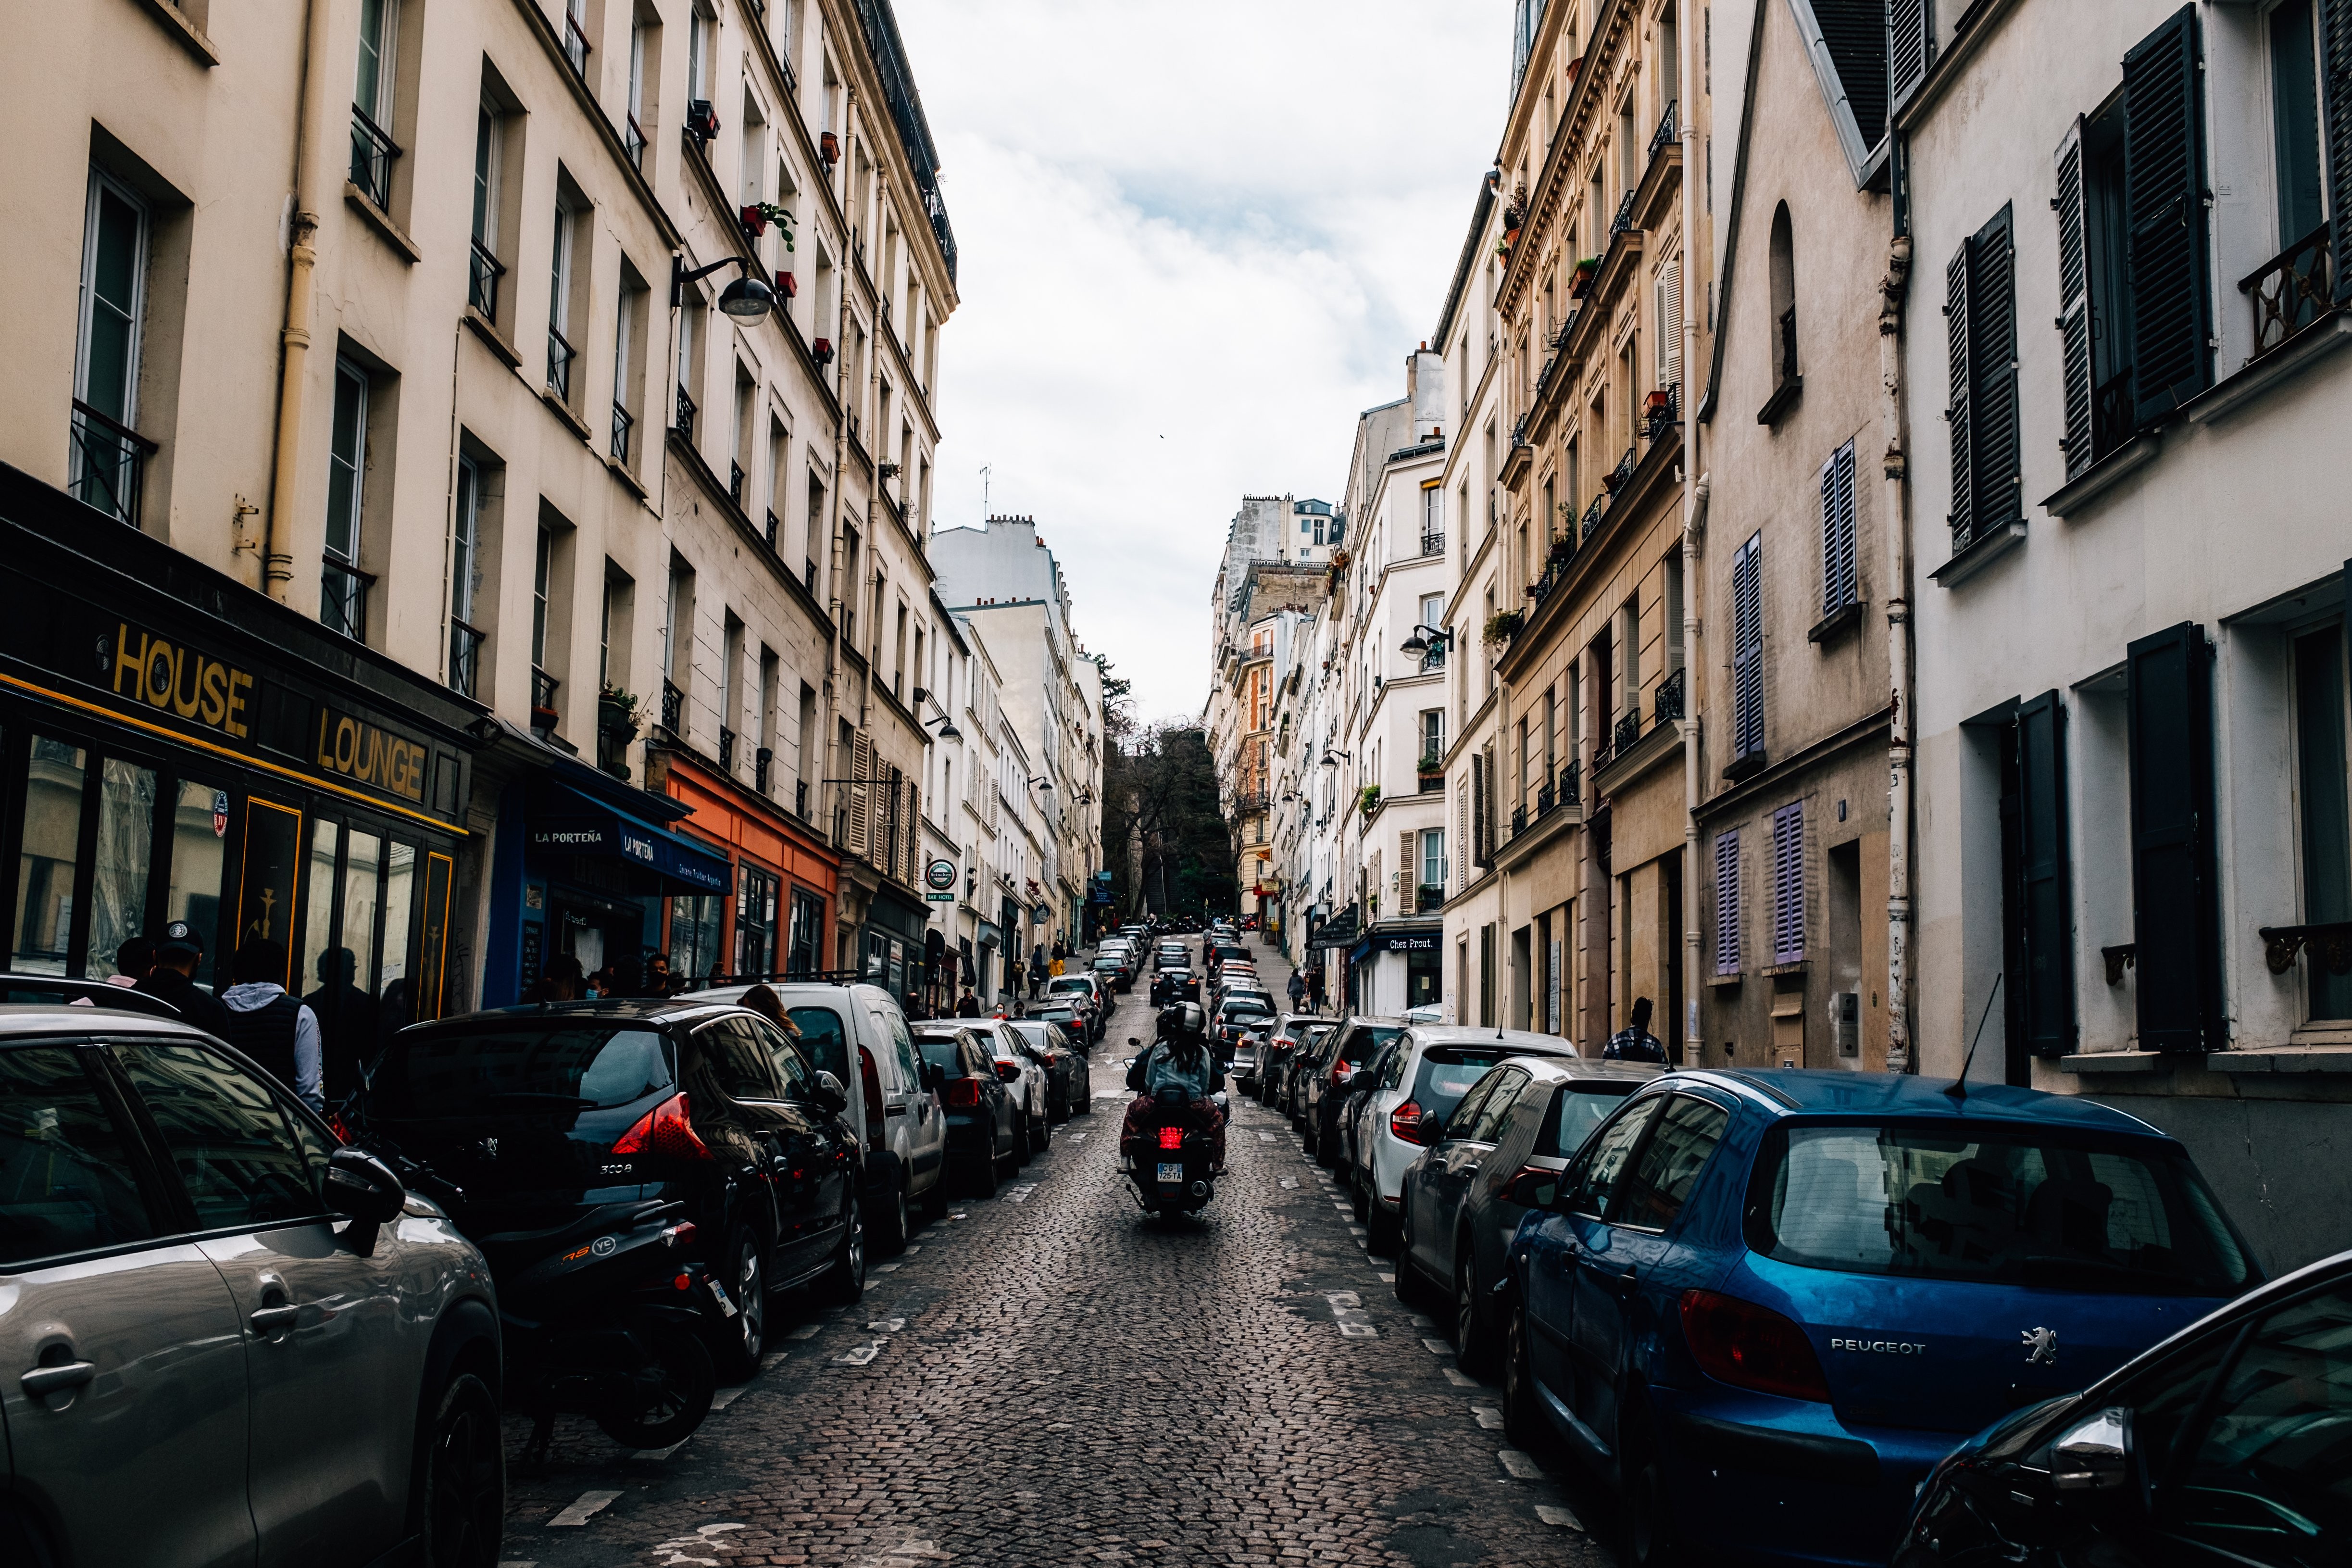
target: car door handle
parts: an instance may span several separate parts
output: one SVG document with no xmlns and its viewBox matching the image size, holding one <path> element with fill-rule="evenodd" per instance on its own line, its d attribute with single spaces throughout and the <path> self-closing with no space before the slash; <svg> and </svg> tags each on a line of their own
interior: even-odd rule
<svg viewBox="0 0 2352 1568">
<path fill-rule="evenodd" d="M 890 1105 L 886 1108 L 886 1117 L 902 1117 L 908 1114 L 908 1107 L 903 1103 Z"/>
<path fill-rule="evenodd" d="M 248 1322 L 258 1335 L 268 1337 L 297 1326 L 300 1310 L 299 1306 L 288 1304 L 258 1308 L 249 1314 Z"/>
<path fill-rule="evenodd" d="M 1630 1296 L 1634 1290 L 1636 1280 L 1634 1270 L 1618 1271 L 1587 1262 L 1586 1267 L 1601 1288 L 1619 1297 Z"/>
<path fill-rule="evenodd" d="M 94 1363 L 87 1361 L 76 1361 L 60 1364 L 37 1366 L 22 1373 L 19 1383 L 27 1396 L 37 1401 L 50 1393 L 79 1387 L 93 1381 L 97 1369 Z"/>
</svg>

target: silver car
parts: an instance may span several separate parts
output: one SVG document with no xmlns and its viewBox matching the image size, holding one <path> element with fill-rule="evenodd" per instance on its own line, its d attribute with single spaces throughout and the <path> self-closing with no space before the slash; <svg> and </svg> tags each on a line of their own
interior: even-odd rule
<svg viewBox="0 0 2352 1568">
<path fill-rule="evenodd" d="M 481 1257 L 434 1205 L 335 1135 L 272 1077 L 207 1035 L 169 1019 L 86 1007 L 0 1006 L 0 1425 L 5 1425 L 14 1485 L 0 1507 L 0 1560 L 180 1568 L 376 1559 L 386 1554 L 436 1565 L 496 1562 L 505 1501 L 499 1425 L 499 1338 L 493 1287 Z"/>
</svg>

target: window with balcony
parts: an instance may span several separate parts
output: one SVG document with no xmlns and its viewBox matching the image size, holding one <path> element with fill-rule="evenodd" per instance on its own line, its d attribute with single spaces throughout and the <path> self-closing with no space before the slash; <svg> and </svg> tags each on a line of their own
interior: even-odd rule
<svg viewBox="0 0 2352 1568">
<path fill-rule="evenodd" d="M 138 526 L 144 464 L 157 445 L 135 431 L 151 224 L 147 204 L 123 184 L 94 167 L 89 172 L 85 222 L 68 489 L 77 499 L 122 521 Z"/>
<path fill-rule="evenodd" d="M 635 437 L 642 392 L 635 368 L 641 356 L 638 335 L 647 328 L 646 302 L 649 290 L 641 277 L 625 258 L 616 303 L 614 388 L 608 450 L 613 460 L 625 469 L 634 470 L 637 445 Z"/>
<path fill-rule="evenodd" d="M 548 673 L 550 611 L 556 543 L 551 531 L 542 522 L 536 533 L 533 577 L 533 595 L 530 656 L 532 669 L 531 718 L 533 729 L 551 733 L 556 727 L 555 679 Z"/>
<path fill-rule="evenodd" d="M 571 202 L 559 193 L 552 216 L 551 291 L 546 373 L 546 388 L 566 405 L 573 404 L 583 378 L 574 374 L 579 351 L 572 340 L 572 298 L 576 279 L 574 253 L 577 233 L 585 227 Z"/>
<path fill-rule="evenodd" d="M 500 213 L 499 191 L 504 149 L 504 118 L 498 106 L 486 99 L 478 105 L 473 181 L 468 295 L 468 305 L 492 322 L 498 321 L 499 282 L 507 269 L 497 254 Z"/>
<path fill-rule="evenodd" d="M 324 626 L 363 642 L 367 628 L 366 591 L 373 580 L 361 567 L 362 529 L 365 508 L 370 383 L 366 371 L 347 359 L 337 360 L 334 401 L 330 434 L 330 471 L 322 554 L 320 619 Z"/>
<path fill-rule="evenodd" d="M 476 699 L 480 693 L 485 632 L 479 627 L 477 605 L 483 577 L 481 541 L 485 478 L 483 467 L 470 453 L 459 457 L 451 528 L 447 684 L 463 696 Z"/>
<path fill-rule="evenodd" d="M 655 56 L 659 26 L 657 18 L 634 14 L 631 24 L 629 68 L 625 121 L 623 131 L 625 150 L 633 166 L 645 173 L 645 157 L 647 142 L 644 126 L 656 117 L 648 112 L 647 89 L 649 57 Z"/>
<path fill-rule="evenodd" d="M 389 214 L 393 205 L 393 166 L 401 151 L 393 140 L 397 23 L 395 0 L 360 0 L 357 55 L 353 90 L 350 182 L 375 208 Z"/>
</svg>

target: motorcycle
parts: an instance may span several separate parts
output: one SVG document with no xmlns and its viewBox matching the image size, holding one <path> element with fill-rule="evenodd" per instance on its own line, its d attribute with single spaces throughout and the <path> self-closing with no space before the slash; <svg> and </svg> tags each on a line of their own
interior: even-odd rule
<svg viewBox="0 0 2352 1568">
<path fill-rule="evenodd" d="M 638 1450 L 668 1448 L 695 1432 L 711 1409 L 717 1376 L 705 1335 L 723 1331 L 740 1310 L 709 1266 L 688 1258 L 697 1231 L 682 1203 L 646 1200 L 597 1205 L 562 1226 L 545 1231 L 467 1234 L 485 1256 L 498 1290 L 507 1401 L 535 1418 L 525 1465 L 543 1465 L 557 1414 L 586 1415 L 614 1442 Z M 391 1153 L 386 1159 L 407 1185 L 434 1198 L 456 1217 L 463 1214 L 464 1192 L 416 1163 Z"/>
<path fill-rule="evenodd" d="M 1145 1212 L 1164 1215 L 1198 1212 L 1213 1197 L 1217 1121 L 1200 1110 L 1180 1087 L 1164 1086 L 1157 1092 L 1150 1108 L 1134 1118 L 1134 1134 L 1123 1139 L 1121 1167 Z M 1227 1114 L 1226 1095 L 1221 1090 L 1211 1097 L 1219 1120 Z"/>
</svg>

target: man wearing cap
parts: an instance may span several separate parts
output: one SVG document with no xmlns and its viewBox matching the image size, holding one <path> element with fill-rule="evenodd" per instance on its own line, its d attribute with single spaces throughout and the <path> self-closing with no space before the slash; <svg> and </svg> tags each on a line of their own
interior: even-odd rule
<svg viewBox="0 0 2352 1568">
<path fill-rule="evenodd" d="M 134 991 L 154 996 L 172 1005 L 187 1023 L 226 1038 L 230 1026 L 227 1011 L 221 1002 L 194 983 L 193 973 L 205 952 L 203 939 L 186 921 L 174 921 L 167 924 L 157 945 L 154 965 L 133 987 Z"/>
</svg>

